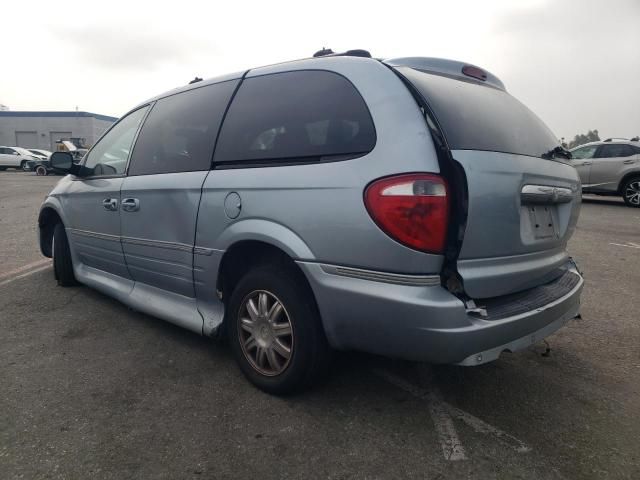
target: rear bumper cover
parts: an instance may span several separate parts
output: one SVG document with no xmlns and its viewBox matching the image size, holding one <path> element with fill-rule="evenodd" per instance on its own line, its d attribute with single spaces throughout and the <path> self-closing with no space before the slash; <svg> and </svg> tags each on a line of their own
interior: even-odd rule
<svg viewBox="0 0 640 480">
<path fill-rule="evenodd" d="M 476 365 L 497 359 L 504 350 L 516 351 L 539 341 L 555 331 L 579 313 L 580 297 L 584 282 L 575 264 L 570 260 L 562 267 L 568 274 L 577 275 L 580 279 L 569 292 L 546 304 L 520 314 L 498 319 L 486 320 L 468 312 L 463 302 L 439 285 L 425 286 L 403 285 L 334 274 L 318 263 L 299 262 L 314 291 L 328 340 L 335 349 L 356 350 L 409 360 L 468 365 Z"/>
</svg>

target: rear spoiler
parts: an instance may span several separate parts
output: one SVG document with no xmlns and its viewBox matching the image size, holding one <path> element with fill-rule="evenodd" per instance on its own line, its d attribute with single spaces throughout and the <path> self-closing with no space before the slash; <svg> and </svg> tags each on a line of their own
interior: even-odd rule
<svg viewBox="0 0 640 480">
<path fill-rule="evenodd" d="M 408 67 L 429 73 L 437 74 L 468 81 L 474 81 L 481 84 L 486 84 L 491 86 L 500 90 L 506 91 L 504 84 L 498 77 L 484 69 L 474 65 L 457 61 L 438 58 L 426 57 L 405 57 L 384 60 L 383 63 L 392 67 Z"/>
</svg>

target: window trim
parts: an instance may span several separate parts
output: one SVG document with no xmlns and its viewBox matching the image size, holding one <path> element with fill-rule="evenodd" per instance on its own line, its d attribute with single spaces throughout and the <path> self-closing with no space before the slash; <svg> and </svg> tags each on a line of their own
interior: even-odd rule
<svg viewBox="0 0 640 480">
<path fill-rule="evenodd" d="M 79 165 L 84 167 L 88 159 L 90 154 L 93 150 L 114 127 L 127 117 L 143 108 L 148 107 L 147 111 L 140 121 L 133 139 L 131 148 L 128 155 L 124 172 L 120 174 L 108 175 L 101 175 L 81 176 L 73 175 L 71 180 L 83 180 L 104 179 L 123 178 L 127 176 L 129 164 L 133 150 L 142 126 L 154 105 L 155 105 L 155 101 L 140 105 L 129 111 L 121 117 L 109 127 L 86 153 Z"/>
<path fill-rule="evenodd" d="M 312 165 L 341 162 L 361 158 L 371 153 L 372 150 L 368 152 L 355 152 L 352 154 L 341 154 L 318 156 L 309 156 L 287 157 L 283 158 L 279 161 L 264 159 L 253 161 L 238 160 L 218 162 L 213 167 L 214 170 L 222 170 L 248 168 L 282 167 L 304 165 Z M 295 159 L 303 159 L 301 160 L 293 160 Z"/>
<path fill-rule="evenodd" d="M 215 144 L 212 159 L 211 170 L 219 170 L 251 168 L 286 167 L 290 166 L 324 164 L 351 160 L 363 157 L 373 152 L 377 146 L 378 142 L 377 128 L 369 107 L 364 97 L 353 82 L 348 77 L 341 73 L 336 71 L 323 68 L 306 68 L 281 71 L 245 77 L 250 71 L 246 72 L 241 79 L 229 102 L 223 117 Z M 373 128 L 373 145 L 370 151 L 364 153 L 315 156 L 319 160 L 295 161 L 290 160 L 297 158 L 310 158 L 308 157 L 290 157 L 282 158 L 282 161 L 274 161 L 265 159 L 245 160 L 236 160 L 216 161 L 215 157 L 219 140 L 224 127 L 228 111 L 231 109 L 237 93 L 240 89 L 245 80 L 256 79 L 264 77 L 289 73 L 296 73 L 298 72 L 327 72 L 341 77 L 347 81 L 353 88 L 362 101 L 365 107 Z M 334 156 L 343 158 L 325 158 Z"/>
</svg>

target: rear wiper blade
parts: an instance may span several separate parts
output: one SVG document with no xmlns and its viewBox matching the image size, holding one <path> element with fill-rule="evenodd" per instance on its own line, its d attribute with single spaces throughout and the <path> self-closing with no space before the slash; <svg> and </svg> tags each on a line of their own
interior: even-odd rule
<svg viewBox="0 0 640 480">
<path fill-rule="evenodd" d="M 541 155 L 542 158 L 550 160 L 556 158 L 563 158 L 569 160 L 573 157 L 570 151 L 561 146 L 556 146 L 556 147 Z"/>
</svg>

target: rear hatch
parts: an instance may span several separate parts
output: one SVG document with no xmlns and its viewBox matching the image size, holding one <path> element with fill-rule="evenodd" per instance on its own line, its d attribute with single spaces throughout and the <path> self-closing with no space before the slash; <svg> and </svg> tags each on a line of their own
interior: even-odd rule
<svg viewBox="0 0 640 480">
<path fill-rule="evenodd" d="M 445 139 L 446 153 L 444 161 L 457 163 L 466 178 L 466 186 L 458 181 L 452 186 L 463 193 L 463 214 L 456 217 L 462 225 L 457 239 L 448 239 L 456 245 L 453 262 L 468 296 L 475 299 L 499 296 L 527 289 L 553 280 L 563 273 L 560 268 L 568 261 L 566 245 L 574 230 L 581 203 L 579 179 L 574 168 L 551 152 L 559 145 L 557 139 L 537 116 L 507 92 L 497 78 L 475 67 L 471 71 L 478 79 L 462 75 L 464 63 L 425 59 L 400 59 L 387 62 L 412 85 L 433 122 L 433 127 Z"/>
</svg>

